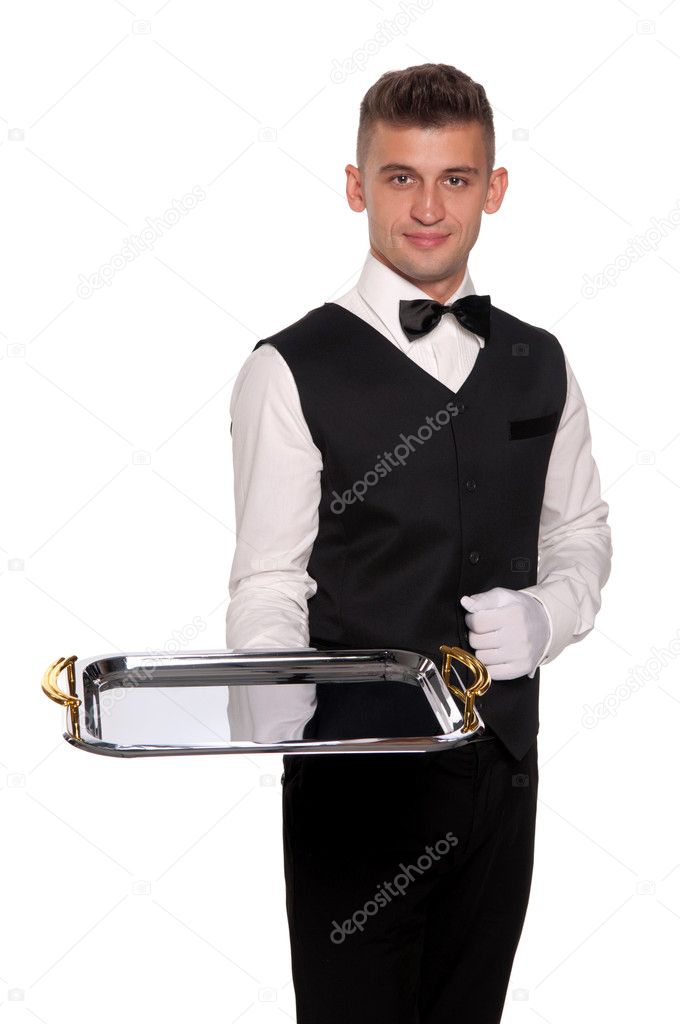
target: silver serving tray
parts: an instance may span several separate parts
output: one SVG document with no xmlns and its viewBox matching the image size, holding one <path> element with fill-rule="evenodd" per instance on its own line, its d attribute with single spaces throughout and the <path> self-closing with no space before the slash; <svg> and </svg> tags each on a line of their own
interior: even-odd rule
<svg viewBox="0 0 680 1024">
<path fill-rule="evenodd" d="M 411 651 L 394 649 L 192 651 L 180 654 L 152 653 L 107 654 L 91 658 L 63 657 L 52 663 L 42 677 L 43 692 L 66 709 L 65 739 L 72 745 L 94 753 L 124 757 L 184 754 L 273 752 L 290 753 L 417 752 L 443 749 L 477 740 L 484 734 L 484 723 L 474 708 L 474 698 L 488 689 L 490 681 L 485 665 L 461 648 L 442 646 L 442 673 L 429 658 Z M 375 735 L 375 715 L 367 728 L 371 735 L 346 736 L 302 737 L 318 704 L 334 694 L 318 688 L 351 683 L 350 697 L 357 707 L 394 708 L 397 697 L 408 699 L 407 707 L 415 709 L 422 722 L 429 707 L 440 730 L 438 734 L 413 736 Z M 457 661 L 475 678 L 465 686 L 452 662 Z M 67 672 L 68 693 L 59 688 L 59 676 Z M 453 699 L 454 694 L 462 701 L 462 710 Z M 455 673 L 457 685 L 451 682 L 451 670 Z"/>
</svg>

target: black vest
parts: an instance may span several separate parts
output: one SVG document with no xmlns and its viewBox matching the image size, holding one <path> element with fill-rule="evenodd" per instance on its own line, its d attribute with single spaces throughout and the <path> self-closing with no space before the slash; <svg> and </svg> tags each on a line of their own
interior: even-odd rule
<svg viewBox="0 0 680 1024">
<path fill-rule="evenodd" d="M 257 343 L 275 346 L 293 373 L 306 423 L 323 459 L 318 531 L 307 568 L 318 589 L 308 603 L 310 646 L 318 648 L 396 648 L 421 652 L 441 667 L 440 643 L 455 644 L 471 652 L 460 598 L 496 587 L 519 589 L 536 584 L 539 524 L 547 469 L 556 432 L 566 398 L 566 367 L 561 345 L 553 335 L 491 306 L 491 334 L 458 392 L 452 392 L 360 317 L 332 301 L 312 310 L 294 324 Z M 372 691 L 345 683 L 319 686 L 316 711 L 305 730 L 305 737 L 332 738 L 374 735 L 435 735 L 442 731 L 429 708 L 423 708 L 413 687 L 376 684 Z M 476 701 L 484 720 L 518 760 L 528 751 L 538 734 L 539 670 L 533 676 L 493 682 L 485 697 Z M 465 683 L 467 670 L 457 664 Z"/>
</svg>

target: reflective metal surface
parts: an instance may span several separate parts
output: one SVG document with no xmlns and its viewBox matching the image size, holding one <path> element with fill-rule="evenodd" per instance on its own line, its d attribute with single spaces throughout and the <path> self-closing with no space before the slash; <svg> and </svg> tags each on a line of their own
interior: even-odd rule
<svg viewBox="0 0 680 1024">
<path fill-rule="evenodd" d="M 66 741 L 91 752 L 116 756 L 151 756 L 176 754 L 271 752 L 292 753 L 397 752 L 434 750 L 475 741 L 483 737 L 484 724 L 474 706 L 474 698 L 491 684 L 485 667 L 467 651 L 443 645 L 442 675 L 431 660 L 415 652 L 392 649 L 350 650 L 199 651 L 175 654 L 131 653 L 77 659 L 75 655 L 52 662 L 44 674 L 41 685 L 48 698 L 66 707 Z M 333 716 L 327 714 L 321 739 L 313 736 L 320 708 L 338 706 L 337 694 L 349 695 L 358 712 L 352 720 L 352 735 L 338 725 L 336 734 Z M 387 735 L 380 722 L 395 723 L 394 707 L 408 710 L 407 722 L 432 722 L 432 735 Z M 454 672 L 459 686 L 451 683 L 450 672 Z M 453 699 L 453 694 L 463 702 L 462 710 Z M 62 687 L 65 671 L 68 693 Z"/>
</svg>

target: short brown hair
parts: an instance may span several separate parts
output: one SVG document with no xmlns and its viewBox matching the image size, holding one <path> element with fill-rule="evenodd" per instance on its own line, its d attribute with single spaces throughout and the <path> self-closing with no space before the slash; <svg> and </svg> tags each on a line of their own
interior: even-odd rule
<svg viewBox="0 0 680 1024">
<path fill-rule="evenodd" d="M 427 63 L 384 73 L 369 89 L 361 101 L 356 153 L 357 167 L 364 168 L 374 124 L 380 120 L 399 127 L 442 127 L 449 124 L 479 122 L 483 128 L 489 174 L 493 168 L 495 160 L 495 136 L 492 110 L 483 87 L 452 65 Z"/>
</svg>

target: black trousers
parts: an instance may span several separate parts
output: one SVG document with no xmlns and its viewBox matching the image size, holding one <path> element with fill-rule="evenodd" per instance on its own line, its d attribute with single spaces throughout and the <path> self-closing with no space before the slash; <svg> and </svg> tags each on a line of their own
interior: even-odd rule
<svg viewBox="0 0 680 1024">
<path fill-rule="evenodd" d="M 496 737 L 447 751 L 431 753 L 288 755 L 284 757 L 283 798 L 284 868 L 293 978 L 299 1024 L 498 1024 L 501 1018 L 512 965 L 523 926 L 532 878 L 538 773 L 537 744 L 518 762 Z"/>
</svg>

